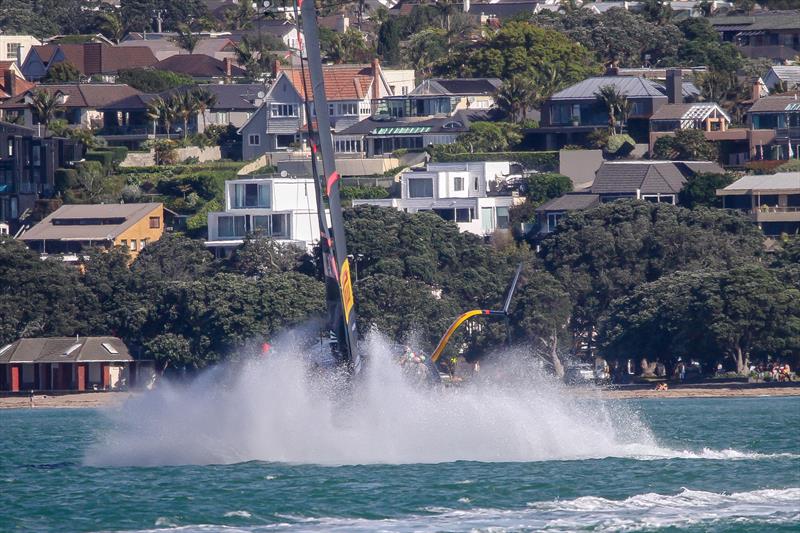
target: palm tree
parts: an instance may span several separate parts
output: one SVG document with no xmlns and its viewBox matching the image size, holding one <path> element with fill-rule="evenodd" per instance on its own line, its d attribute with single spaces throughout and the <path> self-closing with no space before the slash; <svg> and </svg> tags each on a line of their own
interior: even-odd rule
<svg viewBox="0 0 800 533">
<path fill-rule="evenodd" d="M 217 96 L 206 89 L 201 87 L 197 87 L 192 92 L 196 102 L 197 109 L 203 120 L 203 129 L 205 132 L 206 126 L 206 121 L 205 112 L 217 103 Z"/>
<path fill-rule="evenodd" d="M 111 39 L 118 44 L 125 35 L 125 28 L 122 20 L 116 12 L 110 11 L 108 12 L 103 12 L 98 15 L 99 28 L 102 34 Z"/>
<path fill-rule="evenodd" d="M 183 138 L 186 139 L 188 135 L 188 125 L 189 121 L 194 114 L 196 114 L 199 108 L 198 103 L 192 91 L 188 90 L 174 94 L 172 98 L 173 104 L 175 108 L 177 116 L 181 118 L 184 126 L 183 131 Z"/>
<path fill-rule="evenodd" d="M 49 124 L 62 109 L 62 93 L 59 91 L 50 92 L 45 90 L 36 90 L 26 97 L 26 102 L 30 106 L 34 119 L 40 124 L 44 125 L 46 131 Z"/>
<path fill-rule="evenodd" d="M 176 36 L 171 40 L 179 47 L 186 50 L 192 54 L 200 39 L 198 35 L 192 32 L 191 28 L 184 24 L 178 24 L 176 31 Z"/>
<path fill-rule="evenodd" d="M 499 108 L 514 122 L 527 118 L 527 110 L 530 106 L 538 92 L 531 81 L 520 76 L 514 76 L 503 84 L 498 90 L 496 94 L 496 101 Z"/>
<path fill-rule="evenodd" d="M 627 97 L 613 85 L 606 85 L 599 88 L 599 91 L 595 93 L 596 98 L 606 107 L 609 119 L 609 128 L 612 135 L 616 135 L 617 116 L 622 114 L 627 105 Z"/>
<path fill-rule="evenodd" d="M 165 128 L 165 133 L 169 136 L 173 122 L 177 116 L 177 110 L 174 101 L 174 97 L 166 99 L 158 97 L 148 103 L 147 116 L 157 124 L 160 122 L 164 124 Z"/>
</svg>

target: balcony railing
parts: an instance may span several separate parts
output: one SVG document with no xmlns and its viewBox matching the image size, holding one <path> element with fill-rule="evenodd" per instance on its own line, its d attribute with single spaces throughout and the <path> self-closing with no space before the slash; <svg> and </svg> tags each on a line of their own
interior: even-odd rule
<svg viewBox="0 0 800 533">
<path fill-rule="evenodd" d="M 800 127 L 792 127 L 788 128 L 776 128 L 776 139 L 780 141 L 790 139 L 794 142 L 800 140 Z"/>
<path fill-rule="evenodd" d="M 765 206 L 761 206 L 750 210 L 750 214 L 756 215 L 760 214 L 771 213 L 800 213 L 800 207 L 796 206 L 781 206 L 773 207 Z"/>
</svg>

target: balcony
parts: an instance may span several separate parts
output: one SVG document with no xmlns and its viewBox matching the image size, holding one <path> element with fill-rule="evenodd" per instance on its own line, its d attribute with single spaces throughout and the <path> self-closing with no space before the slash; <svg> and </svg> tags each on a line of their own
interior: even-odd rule
<svg viewBox="0 0 800 533">
<path fill-rule="evenodd" d="M 787 128 L 776 128 L 775 132 L 775 137 L 777 142 L 792 140 L 794 144 L 794 142 L 800 141 L 800 127 L 791 127 Z"/>
<path fill-rule="evenodd" d="M 796 206 L 780 206 L 774 207 L 762 206 L 748 211 L 755 221 L 760 222 L 800 222 L 800 207 Z"/>
</svg>

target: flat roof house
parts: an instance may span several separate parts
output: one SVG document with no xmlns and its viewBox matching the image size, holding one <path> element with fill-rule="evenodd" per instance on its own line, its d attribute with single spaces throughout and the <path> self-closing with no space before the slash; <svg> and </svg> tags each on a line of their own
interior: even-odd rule
<svg viewBox="0 0 800 533">
<path fill-rule="evenodd" d="M 512 170 L 512 162 L 462 162 L 458 163 L 428 163 L 426 170 L 412 170 L 404 172 L 401 177 L 401 198 L 353 200 L 353 206 L 363 204 L 390 207 L 410 213 L 432 211 L 446 220 L 456 223 L 460 230 L 487 237 L 497 230 L 509 230 L 509 208 L 525 201 L 516 193 L 515 182 L 521 178 L 521 174 Z"/>
<path fill-rule="evenodd" d="M 30 247 L 45 256 L 52 254 L 61 254 L 64 261 L 76 261 L 78 254 L 88 247 L 97 246 L 107 247 L 120 246 L 128 248 L 133 259 L 150 243 L 159 240 L 164 231 L 164 209 L 162 203 L 141 203 L 139 204 L 76 204 L 64 205 L 21 235 L 20 239 Z"/>
<path fill-rule="evenodd" d="M 773 130 L 772 138 L 759 147 L 759 152 L 763 152 L 763 158 L 770 159 L 790 159 L 792 154 L 797 154 L 798 145 L 800 145 L 800 97 L 796 94 L 772 95 L 763 97 L 756 100 L 747 112 L 747 122 L 751 130 Z M 791 151 L 789 145 L 793 146 Z"/>
<path fill-rule="evenodd" d="M 0 391 L 16 392 L 25 391 L 75 391 L 123 389 L 133 385 L 131 367 L 133 360 L 125 344 L 118 337 L 48 337 L 44 338 L 24 338 L 0 347 Z"/>
<path fill-rule="evenodd" d="M 791 235 L 800 233 L 800 172 L 786 172 L 770 175 L 759 175 L 745 176 L 721 190 L 716 191 L 717 196 L 721 196 L 723 200 L 723 207 L 742 211 L 750 215 L 754 221 L 767 236 L 778 236 L 784 233 Z"/>
</svg>

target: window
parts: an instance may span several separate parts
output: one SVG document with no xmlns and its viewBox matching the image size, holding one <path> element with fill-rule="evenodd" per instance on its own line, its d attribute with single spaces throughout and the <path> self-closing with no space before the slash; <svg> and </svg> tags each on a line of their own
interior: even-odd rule
<svg viewBox="0 0 800 533">
<path fill-rule="evenodd" d="M 353 115 L 358 115 L 358 104 L 354 103 L 339 103 L 338 106 L 338 115 L 344 115 L 342 116 Z"/>
<path fill-rule="evenodd" d="M 14 143 L 13 139 L 8 139 L 8 157 L 12 157 L 14 154 Z"/>
<path fill-rule="evenodd" d="M 271 117 L 298 117 L 298 106 L 295 104 L 276 104 L 272 103 L 271 106 Z"/>
<path fill-rule="evenodd" d="M 218 218 L 218 233 L 219 237 L 243 237 L 246 232 L 246 216 L 222 216 Z"/>
<path fill-rule="evenodd" d="M 492 214 L 493 208 L 491 207 L 481 207 L 481 219 L 482 229 L 484 233 L 490 233 L 494 231 L 494 225 L 493 212 Z"/>
<path fill-rule="evenodd" d="M 245 183 L 247 184 L 234 184 L 233 208 L 271 208 L 271 188 L 270 184 Z"/>
<path fill-rule="evenodd" d="M 429 198 L 433 197 L 433 193 L 432 178 L 409 178 L 408 183 L 409 197 L 414 198 Z"/>
<path fill-rule="evenodd" d="M 336 114 L 335 111 L 335 105 L 331 103 L 329 103 L 328 106 L 329 116 L 332 116 Z"/>
<path fill-rule="evenodd" d="M 133 251 L 137 251 L 138 249 L 138 241 L 135 239 L 131 239 L 130 242 L 130 250 Z"/>
<path fill-rule="evenodd" d="M 6 48 L 6 58 L 12 60 L 17 58 L 18 51 L 21 47 L 21 43 L 7 43 Z"/>
<path fill-rule="evenodd" d="M 145 247 L 147 243 L 148 239 L 141 239 L 140 242 L 140 250 L 143 250 Z"/>
<path fill-rule="evenodd" d="M 160 222 L 160 217 L 156 216 L 152 216 L 154 217 L 149 217 L 149 227 L 152 229 L 159 229 L 161 225 Z"/>
<path fill-rule="evenodd" d="M 222 125 L 226 125 L 230 123 L 230 116 L 229 112 L 217 112 L 216 115 L 216 123 Z"/>
<path fill-rule="evenodd" d="M 32 148 L 32 165 L 35 167 L 41 166 L 41 147 L 35 144 Z"/>
<path fill-rule="evenodd" d="M 127 239 L 123 239 L 122 241 L 121 239 L 121 246 L 126 248 L 128 247 L 128 243 Z"/>
<path fill-rule="evenodd" d="M 474 183 L 473 185 L 474 191 L 478 191 L 479 189 L 479 178 L 477 177 L 474 178 Z"/>
<path fill-rule="evenodd" d="M 496 227 L 499 229 L 509 229 L 509 211 L 508 207 L 496 207 L 496 217 L 497 223 Z"/>
<path fill-rule="evenodd" d="M 457 208 L 456 211 L 456 222 L 470 222 L 472 219 L 472 208 Z"/>
<path fill-rule="evenodd" d="M 291 148 L 289 147 L 297 141 L 294 135 L 275 135 L 276 143 L 276 149 L 284 149 Z"/>
<path fill-rule="evenodd" d="M 105 342 L 101 343 L 104 349 L 110 354 L 118 354 L 119 352 L 114 346 L 109 343 Z"/>
<path fill-rule="evenodd" d="M 362 115 L 370 115 L 372 111 L 370 105 L 367 103 L 362 103 L 360 107 L 360 111 L 359 114 Z"/>
<path fill-rule="evenodd" d="M 258 134 L 250 134 L 248 137 L 248 145 L 251 146 L 259 146 L 260 144 L 260 135 Z"/>
<path fill-rule="evenodd" d="M 563 216 L 563 213 L 549 213 L 547 216 L 548 231 L 554 231 L 560 220 Z"/>
<path fill-rule="evenodd" d="M 335 151 L 341 153 L 361 153 L 361 140 L 342 139 L 335 141 Z"/>
<path fill-rule="evenodd" d="M 454 191 L 458 192 L 459 191 L 464 191 L 464 178 L 459 176 L 458 176 L 454 178 Z"/>
<path fill-rule="evenodd" d="M 272 214 L 274 215 L 256 216 L 253 217 L 253 230 L 260 232 L 272 237 L 287 238 L 289 237 L 289 214 Z"/>
</svg>

